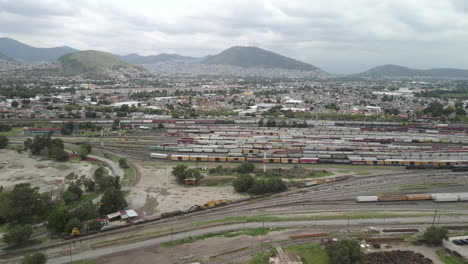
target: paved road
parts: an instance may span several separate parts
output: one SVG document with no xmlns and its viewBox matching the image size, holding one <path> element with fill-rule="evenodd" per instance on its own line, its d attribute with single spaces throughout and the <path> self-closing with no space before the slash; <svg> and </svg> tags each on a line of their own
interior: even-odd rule
<svg viewBox="0 0 468 264">
<path fill-rule="evenodd" d="M 259 222 L 249 222 L 251 223 L 236 224 L 212 227 L 179 233 L 155 238 L 133 243 L 85 251 L 73 255 L 73 261 L 81 260 L 103 256 L 119 252 L 150 246 L 152 246 L 171 241 L 190 237 L 194 237 L 212 233 L 235 230 L 246 229 L 261 228 L 263 223 Z M 402 224 L 431 224 L 434 220 L 432 216 L 427 216 L 423 217 L 412 217 L 402 218 L 380 219 L 349 219 L 349 226 L 376 226 Z M 289 228 L 300 227 L 323 226 L 338 226 L 346 229 L 348 225 L 348 219 L 342 219 L 338 220 L 302 221 L 264 222 L 264 228 Z M 440 219 L 436 219 L 440 224 L 457 223 L 466 223 L 468 220 L 468 216 L 441 216 Z M 70 256 L 48 259 L 48 264 L 61 264 L 70 262 Z"/>
</svg>

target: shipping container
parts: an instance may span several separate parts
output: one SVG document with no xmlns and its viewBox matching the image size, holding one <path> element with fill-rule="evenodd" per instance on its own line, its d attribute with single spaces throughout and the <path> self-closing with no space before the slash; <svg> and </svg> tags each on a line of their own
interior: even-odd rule
<svg viewBox="0 0 468 264">
<path fill-rule="evenodd" d="M 378 196 L 357 196 L 356 198 L 356 202 L 378 202 L 379 198 Z"/>
<path fill-rule="evenodd" d="M 393 201 L 403 201 L 407 200 L 407 196 L 404 194 L 396 194 L 394 195 L 382 195 L 378 197 L 380 199 L 378 200 L 384 202 Z"/>
<path fill-rule="evenodd" d="M 150 153 L 150 157 L 152 158 L 163 159 L 167 159 L 168 155 L 167 154 L 155 153 Z"/>
</svg>

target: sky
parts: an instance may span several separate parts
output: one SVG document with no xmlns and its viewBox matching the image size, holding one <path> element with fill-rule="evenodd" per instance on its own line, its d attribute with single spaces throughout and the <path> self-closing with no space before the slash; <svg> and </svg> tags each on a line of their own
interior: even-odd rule
<svg viewBox="0 0 468 264">
<path fill-rule="evenodd" d="M 10 0 L 0 0 L 0 36 L 12 38 L 36 47 L 68 46 L 82 50 L 93 49 L 119 54 L 137 53 L 143 55 L 170 53 L 199 57 L 218 53 L 232 46 L 256 46 L 312 64 L 332 73 L 356 73 L 382 64 L 393 64 L 422 69 L 441 67 L 461 68 L 468 69 L 468 0 L 229 0 Z"/>
</svg>

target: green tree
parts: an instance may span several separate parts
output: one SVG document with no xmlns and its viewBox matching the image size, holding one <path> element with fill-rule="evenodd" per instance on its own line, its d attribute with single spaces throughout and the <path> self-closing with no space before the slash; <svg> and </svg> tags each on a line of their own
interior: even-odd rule
<svg viewBox="0 0 468 264">
<path fill-rule="evenodd" d="M 125 199 L 123 194 L 120 190 L 113 188 L 108 188 L 105 192 L 101 200 L 101 205 L 99 209 L 99 213 L 102 215 L 105 215 L 116 212 L 123 209 L 128 205 L 126 200 Z"/>
<path fill-rule="evenodd" d="M 62 194 L 62 197 L 66 204 L 68 204 L 72 202 L 77 201 L 80 199 L 83 192 L 81 188 L 75 183 L 71 183 L 68 187 L 66 191 Z"/>
<path fill-rule="evenodd" d="M 243 162 L 236 169 L 238 173 L 242 173 L 243 174 L 248 173 L 252 173 L 255 169 L 255 165 L 253 163 L 249 162 Z"/>
<path fill-rule="evenodd" d="M 100 222 L 96 220 L 93 220 L 88 223 L 88 230 L 92 231 L 99 230 L 103 227 L 102 226 Z"/>
<path fill-rule="evenodd" d="M 95 189 L 95 181 L 94 181 L 91 179 L 85 179 L 83 182 L 84 187 L 87 193 L 88 192 L 93 192 Z"/>
<path fill-rule="evenodd" d="M 70 213 L 67 210 L 56 208 L 49 214 L 48 218 L 47 227 L 50 229 L 60 233 L 64 230 L 65 226 L 71 217 Z"/>
<path fill-rule="evenodd" d="M 99 217 L 98 211 L 96 205 L 95 205 L 90 201 L 86 203 L 72 211 L 72 216 L 82 221 L 85 221 L 97 218 Z"/>
<path fill-rule="evenodd" d="M 423 233 L 423 238 L 430 244 L 435 246 L 439 246 L 442 245 L 443 239 L 447 240 L 448 238 L 448 231 L 446 228 L 440 227 L 430 226 L 432 227 L 427 228 L 424 234 Z"/>
<path fill-rule="evenodd" d="M 124 169 L 129 167 L 125 158 L 120 158 L 118 162 L 119 163 L 119 167 L 124 168 Z"/>
<path fill-rule="evenodd" d="M 252 176 L 250 175 L 239 175 L 233 182 L 233 187 L 234 187 L 236 191 L 241 192 L 243 193 L 248 191 L 252 186 L 254 182 L 254 180 Z"/>
<path fill-rule="evenodd" d="M 41 253 L 33 253 L 35 254 L 25 256 L 23 259 L 21 263 L 24 264 L 45 264 L 47 261 L 47 257 L 45 254 Z"/>
<path fill-rule="evenodd" d="M 8 225 L 5 234 L 4 232 L 3 240 L 4 242 L 10 245 L 20 245 L 28 241 L 32 234 L 32 229 L 31 225 Z"/>
<path fill-rule="evenodd" d="M 74 228 L 78 228 L 81 232 L 82 230 L 82 223 L 79 219 L 75 218 L 71 218 L 66 224 L 64 230 L 65 234 L 71 234 L 71 233 Z"/>
<path fill-rule="evenodd" d="M 11 101 L 11 107 L 16 108 L 20 105 L 19 104 L 17 101 L 13 101 L 12 103 Z"/>
<path fill-rule="evenodd" d="M 164 124 L 160 123 L 159 123 L 157 128 L 163 130 L 161 129 L 165 129 L 165 128 Z"/>
<path fill-rule="evenodd" d="M 187 172 L 188 168 L 186 165 L 180 164 L 174 167 L 173 167 L 172 171 L 172 175 L 175 176 L 178 183 L 184 183 L 185 178 L 187 178 Z"/>
<path fill-rule="evenodd" d="M 84 144 L 82 145 L 81 145 L 79 150 L 78 152 L 82 160 L 86 160 L 87 156 L 91 153 L 92 149 L 92 145 L 88 144 Z"/>
<path fill-rule="evenodd" d="M 1 135 L 0 138 L 0 149 L 1 149 L 5 148 L 8 144 L 9 141 L 7 137 L 3 135 Z"/>
<path fill-rule="evenodd" d="M 353 240 L 345 239 L 333 244 L 326 247 L 326 252 L 329 257 L 331 264 L 360 264 L 364 263 L 364 254 L 361 250 L 359 243 Z"/>
<path fill-rule="evenodd" d="M 33 222 L 34 217 L 39 217 L 45 215 L 51 207 L 50 197 L 46 194 L 40 194 L 38 187 L 31 188 L 30 183 L 22 183 L 14 186 L 13 190 L 8 194 L 1 206 L 1 218 L 5 218 L 7 222 L 24 224 Z"/>
</svg>

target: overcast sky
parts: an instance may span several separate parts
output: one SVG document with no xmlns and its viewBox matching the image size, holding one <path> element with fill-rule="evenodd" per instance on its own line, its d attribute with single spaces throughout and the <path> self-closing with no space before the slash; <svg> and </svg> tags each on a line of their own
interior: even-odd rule
<svg viewBox="0 0 468 264">
<path fill-rule="evenodd" d="M 0 36 L 13 38 L 30 45 L 40 47 L 62 46 L 66 45 L 79 49 L 95 49 L 119 54 L 136 53 L 145 55 L 163 53 L 177 53 L 190 56 L 203 56 L 217 53 L 231 46 L 240 45 L 258 46 L 314 65 L 333 73 L 355 73 L 381 64 L 395 64 L 418 68 L 445 67 L 468 68 L 468 0 L 231 0 L 18 0 L 0 0 Z"/>
</svg>

